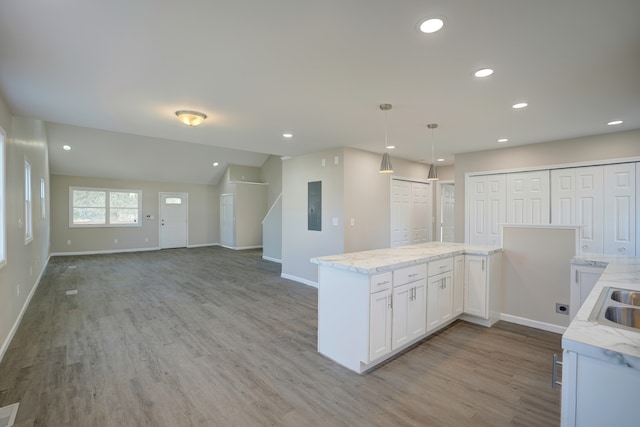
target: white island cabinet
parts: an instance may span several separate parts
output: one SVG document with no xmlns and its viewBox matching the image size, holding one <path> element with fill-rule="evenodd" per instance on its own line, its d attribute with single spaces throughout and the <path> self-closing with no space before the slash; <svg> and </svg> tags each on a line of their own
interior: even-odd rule
<svg viewBox="0 0 640 427">
<path fill-rule="evenodd" d="M 420 341 L 429 334 L 444 327 L 459 317 L 489 326 L 491 322 L 484 316 L 470 316 L 462 311 L 466 283 L 462 266 L 466 256 L 483 258 L 486 264 L 498 262 L 501 255 L 501 248 L 472 246 L 452 243 L 433 243 L 428 243 L 394 248 L 314 258 L 312 262 L 318 264 L 318 351 L 337 362 L 358 373 L 363 373 Z M 494 286 L 500 287 L 500 283 L 494 284 L 490 281 L 500 279 L 487 274 L 483 282 L 487 289 L 481 292 L 489 299 L 498 297 L 487 290 Z"/>
<path fill-rule="evenodd" d="M 597 315 L 602 309 L 617 304 L 610 299 L 611 288 L 640 291 L 640 258 L 599 257 L 588 261 L 600 267 L 607 266 L 563 335 L 562 342 L 563 352 L 562 369 L 562 409 L 561 426 L 566 427 L 632 426 L 640 425 L 640 407 L 637 402 L 640 391 L 640 329 L 618 327 L 613 323 L 608 323 Z M 579 266 L 585 263 L 586 259 L 578 259 L 573 262 Z"/>
</svg>

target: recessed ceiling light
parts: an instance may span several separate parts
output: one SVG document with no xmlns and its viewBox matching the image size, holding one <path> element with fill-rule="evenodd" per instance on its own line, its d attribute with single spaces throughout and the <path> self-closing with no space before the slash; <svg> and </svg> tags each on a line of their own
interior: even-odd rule
<svg viewBox="0 0 640 427">
<path fill-rule="evenodd" d="M 386 148 L 389 149 L 394 149 L 397 147 L 394 145 L 387 145 Z"/>
<path fill-rule="evenodd" d="M 444 24 L 442 19 L 436 18 L 432 18 L 426 20 L 420 24 L 420 30 L 424 33 L 432 33 L 436 32 L 442 28 Z"/>
<path fill-rule="evenodd" d="M 496 141 L 499 143 L 505 143 L 509 141 L 508 138 L 501 138 Z"/>
<path fill-rule="evenodd" d="M 219 166 L 219 163 L 218 162 L 214 162 L 213 165 L 215 167 Z"/>
<path fill-rule="evenodd" d="M 71 146 L 69 145 L 63 145 L 63 150 L 68 151 L 72 150 L 71 149 Z"/>
<path fill-rule="evenodd" d="M 487 77 L 493 74 L 494 70 L 489 68 L 482 68 L 484 69 L 477 70 L 474 74 L 475 76 L 480 78 Z"/>
<path fill-rule="evenodd" d="M 528 103 L 524 102 L 520 102 L 522 103 L 517 103 L 512 106 L 513 109 L 520 109 L 524 108 L 528 106 Z"/>
<path fill-rule="evenodd" d="M 293 136 L 293 134 L 291 133 L 284 133 L 281 135 L 285 138 L 292 138 Z"/>
<path fill-rule="evenodd" d="M 624 122 L 621 120 L 614 120 L 616 121 L 611 121 L 606 124 L 612 126 L 621 124 Z"/>
<path fill-rule="evenodd" d="M 438 158 L 437 161 L 439 162 L 443 162 L 446 160 L 443 158 Z"/>
</svg>

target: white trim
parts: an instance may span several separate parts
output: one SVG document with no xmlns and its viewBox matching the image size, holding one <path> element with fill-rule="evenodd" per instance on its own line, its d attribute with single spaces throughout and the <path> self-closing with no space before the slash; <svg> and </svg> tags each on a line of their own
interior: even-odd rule
<svg viewBox="0 0 640 427">
<path fill-rule="evenodd" d="M 87 187 L 69 186 L 68 214 L 69 228 L 129 228 L 142 227 L 142 203 L 143 191 L 135 189 L 125 189 L 107 188 Z M 75 224 L 73 221 L 73 215 L 74 203 L 73 194 L 74 190 L 85 191 L 105 192 L 105 204 L 104 208 L 105 212 L 105 223 L 101 224 Z M 123 224 L 110 222 L 110 195 L 112 192 L 117 193 L 137 193 L 138 197 L 138 217 L 136 223 L 125 223 Z"/>
<path fill-rule="evenodd" d="M 271 184 L 267 183 L 256 182 L 240 181 L 228 181 L 228 184 L 243 184 L 256 185 L 260 185 L 267 186 Z"/>
<path fill-rule="evenodd" d="M 473 176 L 492 175 L 506 173 L 523 172 L 547 170 L 581 167 L 586 167 L 604 165 L 624 163 L 634 163 L 640 161 L 640 157 L 630 157 L 628 158 L 619 158 L 604 160 L 594 160 L 582 162 L 556 164 L 526 167 L 503 169 L 472 172 L 466 172 L 464 176 Z"/>
<path fill-rule="evenodd" d="M 302 278 L 288 274 L 284 273 L 281 273 L 281 278 L 282 278 L 298 282 L 315 288 L 318 288 L 318 283 Z"/>
<path fill-rule="evenodd" d="M 39 285 L 50 260 L 51 255 L 49 255 L 46 261 L 43 265 L 41 270 L 31 290 L 28 295 L 22 308 L 7 337 L 0 348 L 0 362 L 1 362 L 12 340 L 16 333 L 21 322 L 25 312 L 29 305 L 33 296 Z"/>
<path fill-rule="evenodd" d="M 500 320 L 521 325 L 530 327 L 542 330 L 555 333 L 562 334 L 566 331 L 567 327 L 552 324 L 534 320 L 511 315 L 502 313 L 500 315 Z"/>
<path fill-rule="evenodd" d="M 234 250 L 241 250 L 256 249 L 264 247 L 261 245 L 249 246 L 237 247 L 233 247 L 219 244 L 219 246 L 229 249 Z"/>
<path fill-rule="evenodd" d="M 390 179 L 394 179 L 403 181 L 414 182 L 429 184 L 433 183 L 435 181 L 431 181 L 424 179 L 407 177 L 403 177 L 395 175 L 390 175 Z"/>
<path fill-rule="evenodd" d="M 278 259 L 266 256 L 263 255 L 262 258 L 264 260 L 273 262 L 277 263 L 282 264 L 282 259 Z"/>
<path fill-rule="evenodd" d="M 110 254 L 119 253 L 141 252 L 154 251 L 158 251 L 162 249 L 159 247 L 152 247 L 148 248 L 135 248 L 127 249 L 111 250 L 89 251 L 67 252 L 61 252 L 53 253 L 49 256 L 65 256 L 88 255 Z"/>
<path fill-rule="evenodd" d="M 219 246 L 219 243 L 206 243 L 204 244 L 199 244 L 191 245 L 187 245 L 187 248 L 191 248 L 208 247 Z"/>
</svg>

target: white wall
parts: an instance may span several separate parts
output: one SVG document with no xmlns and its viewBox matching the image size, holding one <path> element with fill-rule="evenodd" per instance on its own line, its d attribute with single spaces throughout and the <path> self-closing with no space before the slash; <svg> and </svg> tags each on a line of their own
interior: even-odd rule
<svg viewBox="0 0 640 427">
<path fill-rule="evenodd" d="M 640 156 L 640 129 L 564 140 L 533 144 L 479 152 L 457 154 L 455 160 L 455 179 L 456 183 L 455 194 L 456 203 L 455 208 L 456 215 L 455 232 L 457 242 L 464 242 L 465 230 L 465 198 L 464 178 L 465 173 L 474 172 L 545 166 L 583 162 L 594 162 L 605 160 Z"/>
<path fill-rule="evenodd" d="M 263 228 L 262 232 L 263 258 L 281 262 L 282 256 L 282 199 L 281 195 L 282 191 L 282 161 L 280 157 L 276 156 L 269 156 L 261 168 L 261 182 L 268 183 L 267 194 L 267 209 L 268 213 L 265 217 L 262 224 Z"/>
<path fill-rule="evenodd" d="M 7 263 L 0 270 L 0 360 L 4 355 L 10 342 L 48 260 L 49 252 L 50 214 L 51 210 L 49 204 L 50 196 L 48 150 L 45 128 L 43 122 L 34 119 L 11 117 L 4 101 L 0 97 L 0 124 L 6 133 L 6 213 Z M 33 226 L 33 240 L 25 245 L 24 219 L 25 215 L 24 192 L 24 161 L 26 157 L 32 166 Z M 45 203 L 46 217 L 42 220 L 41 211 L 40 186 L 41 178 L 45 179 L 46 195 Z"/>
</svg>

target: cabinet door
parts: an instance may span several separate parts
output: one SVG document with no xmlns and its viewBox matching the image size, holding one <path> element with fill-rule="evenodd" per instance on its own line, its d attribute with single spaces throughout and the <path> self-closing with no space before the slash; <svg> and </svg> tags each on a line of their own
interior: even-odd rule
<svg viewBox="0 0 640 427">
<path fill-rule="evenodd" d="M 509 173 L 506 178 L 507 188 L 507 222 L 511 224 L 540 225 L 543 224 L 549 224 L 549 200 L 550 196 L 549 191 L 549 170 L 538 171 L 515 173 Z"/>
<path fill-rule="evenodd" d="M 410 328 L 409 324 L 410 316 L 409 314 L 412 295 L 412 284 L 405 284 L 405 285 L 394 287 L 392 297 L 393 304 L 392 337 L 392 350 L 399 348 L 410 340 Z"/>
<path fill-rule="evenodd" d="M 413 294 L 410 298 L 408 320 L 409 340 L 412 340 L 424 334 L 426 325 L 426 290 L 427 282 L 426 278 L 410 284 Z"/>
<path fill-rule="evenodd" d="M 392 335 L 391 324 L 392 326 L 391 288 L 377 293 L 370 294 L 369 319 L 369 362 L 373 361 L 383 356 L 391 351 L 392 345 L 391 339 Z"/>
<path fill-rule="evenodd" d="M 609 254 L 631 256 L 635 256 L 635 163 L 625 163 L 604 166 L 604 186 L 605 190 L 604 201 L 604 213 L 606 220 L 604 226 L 604 253 Z"/>
<path fill-rule="evenodd" d="M 581 225 L 581 242 L 583 254 L 602 254 L 604 251 L 604 179 L 603 175 L 604 169 L 603 165 L 591 167 L 577 168 L 575 169 L 576 178 L 575 184 L 576 190 L 576 195 L 575 224 Z"/>
<path fill-rule="evenodd" d="M 464 312 L 468 314 L 488 319 L 487 295 L 488 291 L 487 286 L 487 260 L 485 256 L 471 255 L 465 255 L 465 273 Z"/>
<path fill-rule="evenodd" d="M 570 289 L 570 319 L 572 320 L 599 279 L 604 269 L 599 267 L 577 266 L 572 266 L 572 283 Z"/>
<path fill-rule="evenodd" d="M 427 309 L 427 332 L 431 331 L 450 320 L 453 314 L 453 277 L 452 272 L 448 272 L 431 277 L 428 282 Z"/>
<path fill-rule="evenodd" d="M 463 313 L 464 307 L 463 308 L 464 294 L 464 285 L 465 255 L 459 255 L 454 258 L 453 285 L 453 316 L 456 317 Z"/>
<path fill-rule="evenodd" d="M 551 224 L 558 225 L 571 225 L 576 224 L 576 168 L 571 168 L 567 169 L 557 169 L 551 171 Z"/>
</svg>

